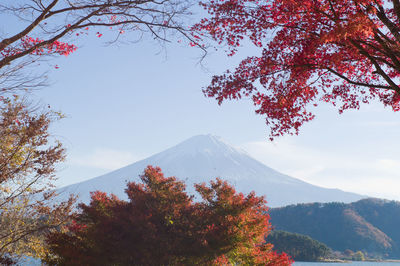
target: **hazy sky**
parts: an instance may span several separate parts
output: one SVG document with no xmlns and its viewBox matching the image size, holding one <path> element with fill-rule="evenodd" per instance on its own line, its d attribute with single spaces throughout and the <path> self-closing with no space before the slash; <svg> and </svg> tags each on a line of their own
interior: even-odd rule
<svg viewBox="0 0 400 266">
<path fill-rule="evenodd" d="M 59 169 L 59 186 L 77 182 L 103 174 L 164 150 L 194 135 L 211 133 L 220 136 L 229 143 L 245 150 L 252 156 L 278 171 L 320 186 L 336 188 L 368 195 L 400 200 L 400 160 L 399 149 L 400 115 L 382 107 L 379 103 L 362 107 L 361 111 L 350 111 L 340 116 L 331 105 L 322 105 L 316 109 L 317 118 L 303 127 L 299 136 L 289 136 L 277 139 L 271 143 L 268 139 L 268 131 L 263 117 L 256 115 L 250 101 L 231 102 L 218 106 L 215 100 L 205 98 L 201 90 L 209 83 L 211 75 L 222 73 L 225 69 L 234 67 L 245 54 L 257 54 L 256 48 L 246 46 L 246 51 L 228 60 L 223 52 L 214 52 L 206 57 L 202 66 L 198 64 L 200 53 L 197 49 L 173 42 L 164 50 L 150 40 L 144 39 L 138 43 L 104 46 L 100 40 L 107 40 L 107 33 L 101 38 L 88 38 L 81 42 L 79 49 L 68 57 L 49 61 L 52 70 L 49 74 L 52 85 L 34 94 L 37 98 L 66 114 L 67 118 L 55 124 L 51 130 L 68 148 L 68 159 Z M 60 68 L 55 70 L 52 66 L 57 64 Z"/>
</svg>

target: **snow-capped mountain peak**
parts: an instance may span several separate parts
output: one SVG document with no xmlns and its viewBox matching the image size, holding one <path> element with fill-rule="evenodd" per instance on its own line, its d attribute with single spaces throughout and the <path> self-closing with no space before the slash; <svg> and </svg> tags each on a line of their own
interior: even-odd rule
<svg viewBox="0 0 400 266">
<path fill-rule="evenodd" d="M 227 180 L 239 191 L 245 193 L 255 191 L 257 195 L 265 195 L 271 207 L 283 206 L 289 204 L 320 201 L 325 202 L 334 201 L 351 202 L 364 198 L 357 194 L 345 192 L 335 189 L 328 189 L 312 185 L 300 180 L 280 173 L 259 162 L 244 152 L 226 143 L 219 137 L 211 135 L 199 135 L 188 139 L 177 145 L 150 157 L 104 175 L 59 189 L 65 197 L 68 193 L 78 194 L 81 200 L 85 202 L 89 201 L 89 192 L 97 190 L 115 194 L 125 199 L 124 190 L 128 181 L 139 181 L 139 176 L 148 165 L 160 166 L 166 176 L 175 176 L 179 179 L 186 181 L 188 193 L 194 193 L 193 184 L 197 183 L 206 182 L 217 177 Z"/>
</svg>

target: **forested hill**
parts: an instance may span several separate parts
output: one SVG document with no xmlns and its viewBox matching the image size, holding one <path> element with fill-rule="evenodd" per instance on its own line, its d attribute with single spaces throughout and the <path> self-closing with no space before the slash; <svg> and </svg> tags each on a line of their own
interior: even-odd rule
<svg viewBox="0 0 400 266">
<path fill-rule="evenodd" d="M 360 250 L 369 254 L 385 257 L 393 257 L 400 258 L 400 202 L 377 199 L 365 199 L 350 204 L 338 203 L 318 203 L 291 205 L 285 207 L 270 209 L 271 223 L 275 229 L 307 235 L 327 245 L 334 250 L 343 251 L 347 249 L 354 251 Z"/>
</svg>

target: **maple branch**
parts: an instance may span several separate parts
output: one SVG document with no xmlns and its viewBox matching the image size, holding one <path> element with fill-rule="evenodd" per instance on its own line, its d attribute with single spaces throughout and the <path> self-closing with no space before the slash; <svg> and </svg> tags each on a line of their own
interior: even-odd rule
<svg viewBox="0 0 400 266">
<path fill-rule="evenodd" d="M 372 88 L 389 89 L 393 90 L 393 88 L 389 86 L 377 84 L 372 84 L 360 82 L 354 81 L 343 75 L 331 68 L 327 67 L 325 67 L 326 70 L 346 81 L 349 83 L 354 85 L 367 87 Z"/>
<path fill-rule="evenodd" d="M 130 23 L 134 24 L 145 24 L 150 26 L 159 27 L 163 27 L 171 29 L 179 30 L 183 30 L 181 27 L 177 26 L 173 26 L 165 25 L 160 23 L 156 23 L 144 21 L 143 21 L 139 19 L 135 20 L 128 20 L 117 22 L 113 22 L 109 23 L 103 22 L 105 23 L 92 22 L 84 24 L 74 27 L 74 29 L 85 28 L 85 27 L 94 26 L 117 26 L 126 24 Z"/>
<path fill-rule="evenodd" d="M 0 68 L 10 63 L 10 62 L 27 55 L 40 48 L 49 44 L 53 43 L 64 36 L 69 32 L 76 28 L 79 25 L 86 20 L 87 20 L 94 16 L 99 12 L 102 10 L 97 10 L 84 17 L 83 17 L 75 23 L 69 27 L 67 27 L 62 31 L 58 34 L 56 35 L 52 38 L 42 42 L 40 42 L 27 49 L 20 53 L 3 58 L 0 62 Z"/>
<path fill-rule="evenodd" d="M 378 41 L 384 49 L 384 51 L 383 51 L 378 47 L 370 42 L 359 40 L 359 42 L 364 44 L 376 51 L 376 52 L 381 54 L 380 56 L 376 55 L 374 57 L 376 60 L 381 62 L 394 69 L 396 69 L 400 70 L 400 64 L 397 58 L 398 55 L 391 49 L 387 46 L 385 42 L 378 36 L 375 36 L 376 41 Z M 390 63 L 385 57 L 385 56 L 392 60 L 393 63 Z"/>
<path fill-rule="evenodd" d="M 375 29 L 376 33 L 382 38 L 386 40 L 385 41 L 393 45 L 397 45 L 397 42 L 391 39 L 387 36 L 379 29 Z"/>
<path fill-rule="evenodd" d="M 29 25 L 23 30 L 17 34 L 9 38 L 3 39 L 0 43 L 0 51 L 4 50 L 4 48 L 25 36 L 35 28 L 46 16 L 53 7 L 57 4 L 58 0 L 54 0 L 48 7 L 44 9 L 42 13 Z"/>
<path fill-rule="evenodd" d="M 3 40 L 0 44 L 0 51 L 10 44 L 24 37 L 38 25 L 47 33 L 51 33 L 55 35 L 47 40 L 36 43 L 20 52 L 3 57 L 0 63 L 0 68 L 19 58 L 23 57 L 32 53 L 38 49 L 51 44 L 63 37 L 68 33 L 81 28 L 89 26 L 107 26 L 130 25 L 143 24 L 154 37 L 163 41 L 168 41 L 164 34 L 160 34 L 162 30 L 169 29 L 174 30 L 180 33 L 189 40 L 196 43 L 189 35 L 184 33 L 188 31 L 182 26 L 175 23 L 172 19 L 178 14 L 185 14 L 187 7 L 183 6 L 176 10 L 175 6 L 180 5 L 180 2 L 172 2 L 170 11 L 164 9 L 163 5 L 170 1 L 169 0 L 157 1 L 152 0 L 120 1 L 112 0 L 102 3 L 90 2 L 90 4 L 84 4 L 77 6 L 68 1 L 69 7 L 56 10 L 50 10 L 57 4 L 58 0 L 54 0 L 51 4 L 41 11 L 37 18 L 27 27 L 22 31 L 14 36 Z M 75 22 L 71 22 L 66 28 L 59 28 L 50 32 L 44 29 L 40 22 L 59 14 L 70 14 L 74 11 L 89 12 L 78 18 Z M 91 18 L 95 18 L 99 17 L 98 21 L 101 21 L 101 17 L 111 16 L 115 15 L 122 17 L 116 21 L 106 22 L 97 22 L 91 21 Z M 26 7 L 15 8 L 13 12 L 17 12 Z M 37 8 L 30 6 L 29 8 L 38 11 Z M 138 30 L 144 30 L 136 27 L 131 29 Z M 38 6 L 42 6 L 41 2 L 37 2 Z M 204 51 L 206 50 L 199 45 L 198 46 Z M 161 6 L 159 10 L 155 6 Z M 145 16 L 149 16 L 148 20 Z"/>
<path fill-rule="evenodd" d="M 375 38 L 383 48 L 385 50 L 385 54 L 389 57 L 394 64 L 395 66 L 392 65 L 390 66 L 399 71 L 400 71 L 400 63 L 395 53 L 392 52 L 392 48 L 391 50 L 382 39 L 376 34 L 374 36 Z"/>
<path fill-rule="evenodd" d="M 336 20 L 339 20 L 339 17 L 336 12 L 334 8 L 334 3 L 332 3 L 332 0 L 329 0 L 329 3 L 330 9 L 334 16 Z"/>
<path fill-rule="evenodd" d="M 385 72 L 381 67 L 374 57 L 369 54 L 360 44 L 353 40 L 351 40 L 351 43 L 358 49 L 360 53 L 367 57 L 375 67 L 378 74 L 380 74 L 392 88 L 394 90 L 399 94 L 400 94 L 400 89 L 393 81 Z"/>
<path fill-rule="evenodd" d="M 393 35 L 396 38 L 397 42 L 400 42 L 400 29 L 387 17 L 385 13 L 385 9 L 380 5 L 378 5 L 378 9 L 376 15 L 377 13 L 378 18 L 382 21 Z"/>
<path fill-rule="evenodd" d="M 74 6 L 73 4 L 70 4 L 70 7 L 65 8 L 49 12 L 49 16 L 52 16 L 56 14 L 69 12 L 70 11 L 84 10 L 88 9 L 103 8 L 101 9 L 108 8 L 118 8 L 122 9 L 127 10 L 131 8 L 144 11 L 157 12 L 163 12 L 163 11 L 156 9 L 142 8 L 138 5 L 140 5 L 148 3 L 152 3 L 157 5 L 161 5 L 168 1 L 169 0 L 165 0 L 161 2 L 154 1 L 152 0 L 142 1 L 136 0 L 138 1 L 119 1 L 113 2 L 109 1 L 109 3 L 95 4 L 90 4 L 78 6 Z"/>
<path fill-rule="evenodd" d="M 399 22 L 400 18 L 400 1 L 398 0 L 392 0 L 393 5 L 395 13 L 396 13 L 397 19 Z"/>
</svg>

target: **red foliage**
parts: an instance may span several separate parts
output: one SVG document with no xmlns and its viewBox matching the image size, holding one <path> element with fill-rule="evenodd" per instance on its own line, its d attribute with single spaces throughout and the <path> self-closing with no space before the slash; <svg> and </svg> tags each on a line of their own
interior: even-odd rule
<svg viewBox="0 0 400 266">
<path fill-rule="evenodd" d="M 74 45 L 65 43 L 57 40 L 46 45 L 42 46 L 40 44 L 45 41 L 38 38 L 34 39 L 34 38 L 27 36 L 23 36 L 20 40 L 16 47 L 7 47 L 0 51 L 0 55 L 3 57 L 15 56 L 29 49 L 34 48 L 30 53 L 31 54 L 37 55 L 54 54 L 58 54 L 67 56 L 78 48 Z"/>
<path fill-rule="evenodd" d="M 392 107 L 394 111 L 399 111 L 400 89 L 399 85 L 400 71 L 400 2 L 396 0 L 319 0 L 269 0 L 265 1 L 247 0 L 202 1 L 201 5 L 211 14 L 192 28 L 196 32 L 208 33 L 220 44 L 226 44 L 231 48 L 228 55 L 233 56 L 245 38 L 249 40 L 256 46 L 262 49 L 261 55 L 249 57 L 243 60 L 235 70 L 213 78 L 211 85 L 204 90 L 205 94 L 218 100 L 219 105 L 226 99 L 239 99 L 243 96 L 252 97 L 257 113 L 266 116 L 266 123 L 271 126 L 271 138 L 286 134 L 297 134 L 300 126 L 305 122 L 312 120 L 314 116 L 309 107 L 317 104 L 318 101 L 329 102 L 338 107 L 340 112 L 349 109 L 358 109 L 361 103 L 367 103 L 373 99 L 378 99 L 386 106 Z"/>
<path fill-rule="evenodd" d="M 101 192 L 93 192 L 90 205 L 80 204 L 81 213 L 75 215 L 73 223 L 68 226 L 67 231 L 50 234 L 48 240 L 53 256 L 48 258 L 48 263 L 60 265 L 197 265 L 202 264 L 231 265 L 236 263 L 250 265 L 290 265 L 291 261 L 286 254 L 278 254 L 272 251 L 272 246 L 263 242 L 270 229 L 269 218 L 263 197 L 257 197 L 252 193 L 246 196 L 235 191 L 233 187 L 219 179 L 207 185 L 201 184 L 195 186 L 204 201 L 196 202 L 184 192 L 185 184 L 172 177 L 165 178 L 160 169 L 149 166 L 141 177 L 143 184 L 129 183 L 126 192 L 130 201 L 123 201 L 112 195 L 108 196 Z"/>
</svg>

